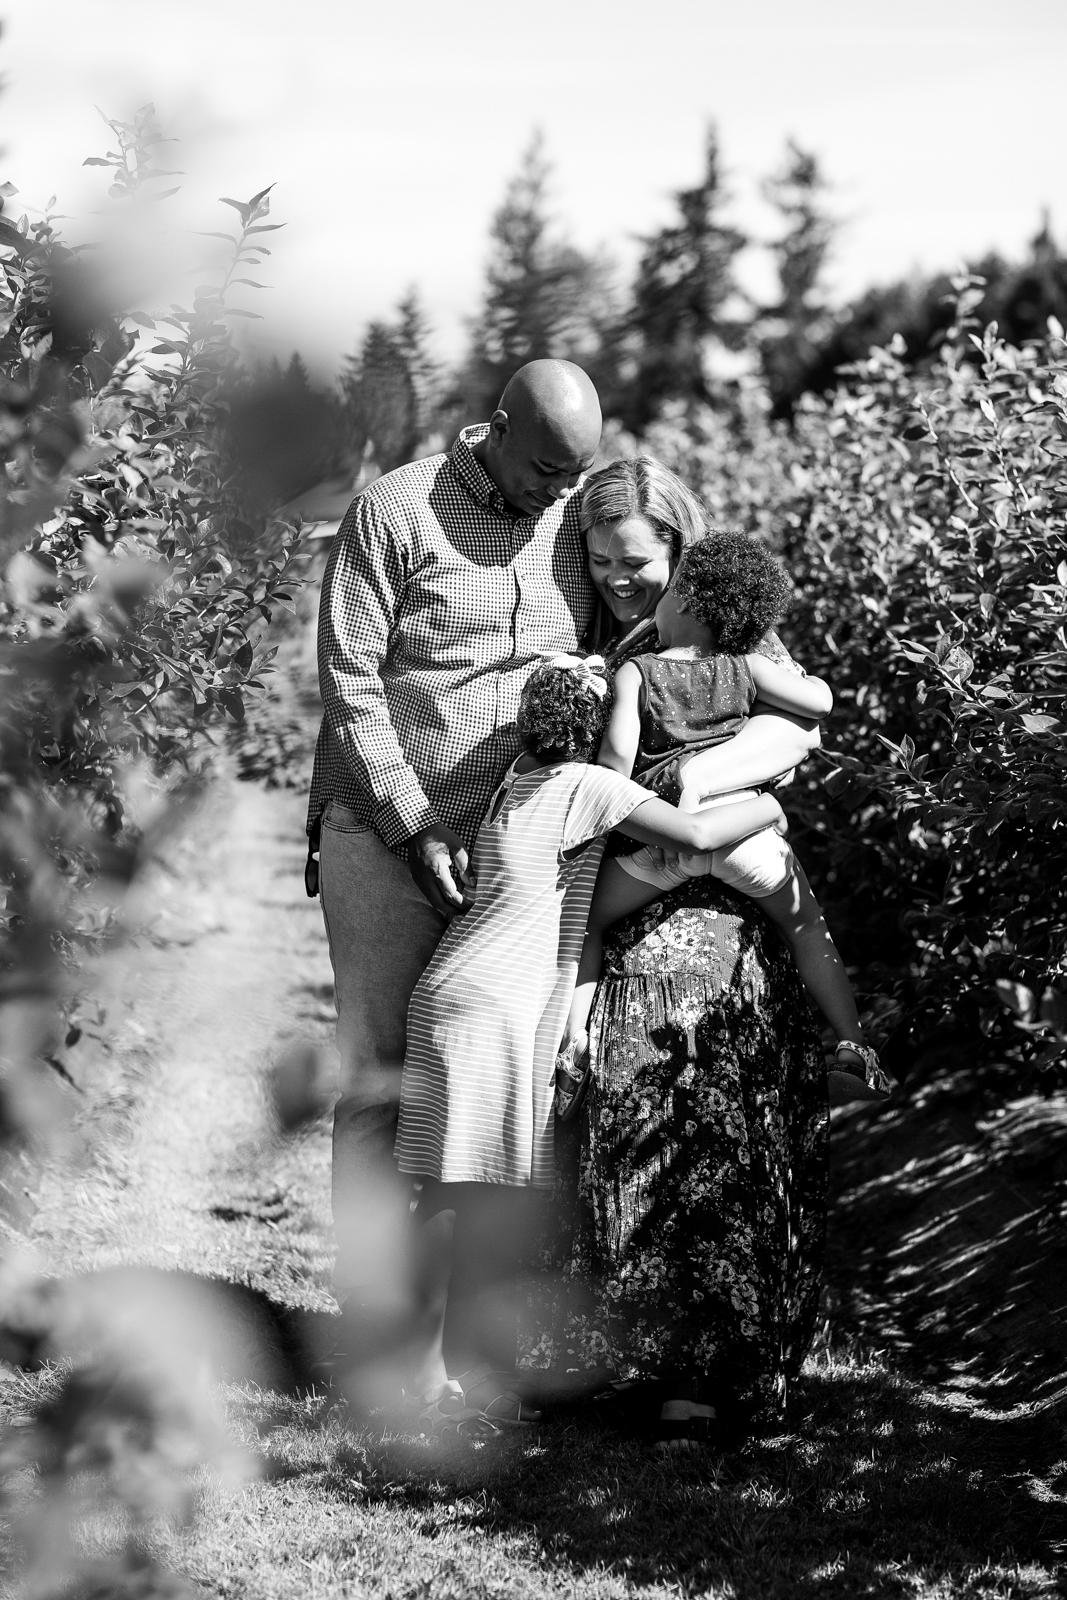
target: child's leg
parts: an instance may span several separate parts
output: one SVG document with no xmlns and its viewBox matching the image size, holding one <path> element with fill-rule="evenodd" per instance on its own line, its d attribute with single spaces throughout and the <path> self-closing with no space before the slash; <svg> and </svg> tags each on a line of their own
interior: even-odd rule
<svg viewBox="0 0 1067 1600">
<path fill-rule="evenodd" d="M 449 1370 L 461 1389 L 466 1403 L 500 1426 L 519 1425 L 538 1420 L 539 1414 L 516 1375 L 520 1274 L 524 1262 L 529 1260 L 543 1194 L 529 1187 L 469 1182 L 453 1185 L 456 1195 L 454 1261 L 443 1341 Z"/>
<path fill-rule="evenodd" d="M 801 867 L 794 859 L 793 869 L 787 882 L 772 894 L 759 899 L 758 903 L 787 941 L 804 985 L 839 1039 L 863 1042 L 860 1022 L 849 978 L 828 929 L 820 907 Z"/>
<path fill-rule="evenodd" d="M 604 861 L 599 872 L 588 921 L 585 940 L 579 963 L 576 985 L 567 1021 L 563 1044 L 584 1039 L 602 962 L 604 932 L 610 925 L 632 912 L 650 903 L 665 891 L 661 885 L 630 875 L 615 858 Z"/>
<path fill-rule="evenodd" d="M 442 1388 L 447 1380 L 443 1348 L 445 1317 L 453 1270 L 456 1209 L 455 1186 L 424 1177 L 412 1215 L 412 1309 L 405 1389 L 412 1395 L 429 1397 Z"/>
</svg>

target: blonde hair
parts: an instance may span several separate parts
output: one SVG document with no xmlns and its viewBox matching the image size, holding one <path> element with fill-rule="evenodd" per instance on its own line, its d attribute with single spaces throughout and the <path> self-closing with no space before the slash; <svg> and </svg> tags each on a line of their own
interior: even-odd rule
<svg viewBox="0 0 1067 1600">
<path fill-rule="evenodd" d="M 710 519 L 701 502 L 670 469 L 650 456 L 640 456 L 615 462 L 592 474 L 586 479 L 581 492 L 579 519 L 582 535 L 586 536 L 595 525 L 616 524 L 636 515 L 642 517 L 670 549 L 672 572 L 676 567 L 684 551 L 708 532 Z"/>
</svg>

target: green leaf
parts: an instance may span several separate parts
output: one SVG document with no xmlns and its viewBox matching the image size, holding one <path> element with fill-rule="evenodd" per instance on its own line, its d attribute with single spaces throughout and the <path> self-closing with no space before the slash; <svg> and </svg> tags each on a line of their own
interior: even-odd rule
<svg viewBox="0 0 1067 1600">
<path fill-rule="evenodd" d="M 1026 1020 L 1033 1016 L 1036 1008 L 1036 999 L 1032 991 L 1024 985 L 1013 980 L 1001 979 L 996 981 L 994 987 L 1000 1002 L 1019 1017 Z"/>
<path fill-rule="evenodd" d="M 235 209 L 241 217 L 243 222 L 247 222 L 251 214 L 251 207 L 240 201 L 224 196 L 219 198 L 221 203 L 225 204 Z"/>
</svg>

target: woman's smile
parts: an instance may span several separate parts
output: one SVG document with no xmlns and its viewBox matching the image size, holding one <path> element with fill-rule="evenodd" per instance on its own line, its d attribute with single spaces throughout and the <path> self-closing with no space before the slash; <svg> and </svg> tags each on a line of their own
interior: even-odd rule
<svg viewBox="0 0 1067 1600">
<path fill-rule="evenodd" d="M 634 514 L 617 523 L 600 523 L 590 528 L 587 537 L 590 575 L 595 588 L 615 618 L 625 624 L 632 624 L 651 614 L 668 585 L 671 577 L 671 544 L 644 517 Z"/>
</svg>

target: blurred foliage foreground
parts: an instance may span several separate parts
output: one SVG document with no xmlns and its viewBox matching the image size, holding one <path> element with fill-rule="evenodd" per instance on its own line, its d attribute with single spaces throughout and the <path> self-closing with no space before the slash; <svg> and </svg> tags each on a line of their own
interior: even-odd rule
<svg viewBox="0 0 1067 1600">
<path fill-rule="evenodd" d="M 174 1357 L 188 1320 L 118 1301 L 88 1329 L 63 1330 L 61 1313 L 41 1302 L 26 1243 L 19 1153 L 63 1155 L 78 1077 L 76 1045 L 101 1020 L 92 1001 L 93 959 L 121 936 L 132 912 L 129 891 L 201 787 L 214 730 L 241 723 L 275 651 L 264 638 L 275 607 L 290 607 L 300 562 L 295 531 L 264 510 L 265 496 L 234 465 L 228 416 L 241 377 L 229 319 L 253 314 L 231 303 L 267 251 L 268 192 L 225 204 L 238 214 L 238 227 L 191 238 L 168 229 L 159 136 L 149 107 L 128 124 L 110 122 L 114 148 L 87 162 L 108 172 L 108 199 L 76 246 L 63 242 L 53 217 L 11 219 L 12 185 L 0 190 L 0 680 L 0 1222 L 6 1242 L 0 1273 L 4 1354 L 60 1361 L 48 1402 L 2 1443 L 4 1477 L 32 1465 L 42 1492 L 15 1521 L 26 1594 L 162 1592 L 140 1550 L 145 1523 L 158 1516 L 188 1516 L 191 1473 L 218 1452 L 202 1375 Z M 95 1581 L 75 1545 L 94 1516 L 109 1508 L 119 1514 L 116 1553 Z M 141 309 L 195 268 L 193 304 L 151 314 Z M 7 1346 L 28 1317 L 23 1356 Z M 78 1488 L 87 1473 L 104 1498 Z"/>
<path fill-rule="evenodd" d="M 226 420 L 238 372 L 229 319 L 250 313 L 230 303 L 250 267 L 266 255 L 268 192 L 226 204 L 238 212 L 239 228 L 199 239 L 200 275 L 191 306 L 149 316 L 135 295 L 156 291 L 190 241 L 169 236 L 160 203 L 168 194 L 151 107 L 129 124 L 110 122 L 115 148 L 87 163 L 108 169 L 109 195 L 88 242 L 66 246 L 52 218 L 8 220 L 12 186 L 4 185 L 0 224 L 0 433 L 4 466 L 0 489 L 0 1053 L 0 1134 L 11 1140 L 49 1138 L 58 1118 L 57 1082 L 81 1029 L 75 986 L 77 966 L 118 932 L 123 895 L 191 796 L 212 727 L 243 720 L 245 692 L 258 690 L 272 654 L 263 637 L 274 608 L 288 606 L 298 558 L 294 530 L 269 518 L 225 460 Z"/>
</svg>

